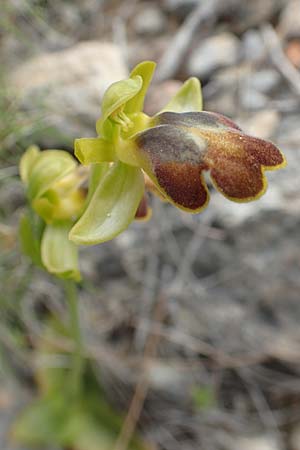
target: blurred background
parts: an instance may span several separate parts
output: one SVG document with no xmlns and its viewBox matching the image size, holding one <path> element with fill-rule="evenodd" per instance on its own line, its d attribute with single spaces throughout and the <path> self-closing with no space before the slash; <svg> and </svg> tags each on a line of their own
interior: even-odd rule
<svg viewBox="0 0 300 450">
<path fill-rule="evenodd" d="M 81 267 L 84 280 L 80 288 L 80 321 L 86 355 L 109 405 L 125 418 L 134 397 L 138 431 L 155 449 L 163 450 L 300 450 L 300 176 L 300 0 L 294 0 L 64 0 L 2 0 L 0 20 L 0 271 L 0 449 L 5 450 L 30 450 L 34 447 L 21 447 L 10 438 L 11 425 L 20 412 L 37 395 L 36 370 L 58 363 L 41 353 L 39 343 L 47 325 L 46 318 L 53 313 L 66 314 L 63 291 L 53 278 L 31 266 L 30 262 L 21 256 L 17 237 L 18 221 L 25 205 L 24 190 L 18 178 L 18 161 L 25 148 L 34 142 L 42 148 L 71 149 L 74 137 L 95 136 L 94 122 L 99 116 L 102 95 L 110 83 L 126 77 L 135 64 L 145 59 L 158 61 L 156 77 L 147 97 L 146 112 L 153 114 L 163 106 L 187 77 L 197 76 L 202 82 L 205 109 L 222 113 L 232 118 L 248 133 L 274 141 L 286 155 L 289 166 L 275 173 L 267 172 L 269 190 L 260 201 L 242 205 L 229 202 L 212 189 L 209 207 L 199 216 L 185 214 L 152 197 L 153 216 L 150 222 L 132 224 L 126 232 L 112 242 L 81 250 Z M 61 450 L 48 444 L 42 449 Z"/>
</svg>

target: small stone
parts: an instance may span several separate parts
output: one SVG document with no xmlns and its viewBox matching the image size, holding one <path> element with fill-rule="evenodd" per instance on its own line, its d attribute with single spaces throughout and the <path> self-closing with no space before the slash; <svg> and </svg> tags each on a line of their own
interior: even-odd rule
<svg viewBox="0 0 300 450">
<path fill-rule="evenodd" d="M 238 38 L 232 34 L 227 32 L 225 32 L 204 40 L 192 53 L 188 61 L 188 75 L 193 76 L 198 76 L 201 78 L 207 78 L 212 75 L 215 70 L 233 65 L 238 62 L 240 54 L 240 43 Z"/>
<path fill-rule="evenodd" d="M 235 31 L 240 33 L 248 29 L 256 27 L 261 25 L 262 23 L 272 21 L 272 19 L 278 12 L 286 0 L 253 0 L 249 1 L 246 0 L 242 1 L 234 1 L 228 3 L 227 13 L 232 19 L 232 28 Z"/>
<path fill-rule="evenodd" d="M 282 450 L 277 440 L 274 436 L 270 435 L 260 435 L 262 436 L 250 437 L 235 437 L 231 445 L 230 450 Z"/>
<path fill-rule="evenodd" d="M 180 393 L 180 387 L 183 388 L 184 384 L 187 384 L 187 374 L 182 370 L 174 365 L 170 365 L 170 363 L 156 362 L 155 361 L 148 365 L 148 374 L 149 380 L 153 388 L 160 389 Z"/>
<path fill-rule="evenodd" d="M 243 64 L 239 66 L 227 68 L 216 74 L 213 78 L 227 89 L 230 88 L 236 89 L 237 85 L 239 86 L 240 90 L 247 89 L 255 90 L 266 95 L 276 88 L 277 88 L 281 81 L 281 77 L 279 73 L 272 69 L 255 70 L 250 64 Z"/>
<path fill-rule="evenodd" d="M 249 62 L 256 62 L 263 61 L 266 56 L 266 47 L 260 35 L 257 31 L 249 30 L 244 33 L 242 41 L 244 57 Z"/>
<path fill-rule="evenodd" d="M 161 10 L 153 6 L 149 6 L 142 9 L 135 17 L 133 21 L 133 27 L 138 35 L 155 35 L 163 33 L 166 27 L 166 18 Z"/>
<path fill-rule="evenodd" d="M 246 110 L 254 111 L 257 110 L 263 109 L 267 106 L 268 100 L 268 99 L 265 95 L 250 87 L 251 88 L 244 88 L 242 93 L 241 100 L 241 106 Z"/>
<path fill-rule="evenodd" d="M 247 86 L 261 93 L 266 94 L 268 93 L 278 86 L 281 80 L 280 74 L 276 71 L 271 69 L 265 69 L 259 71 L 253 72 L 250 76 L 245 79 Z"/>
<path fill-rule="evenodd" d="M 278 29 L 279 33 L 283 39 L 300 38 L 300 0 L 292 0 L 287 3 L 280 16 L 279 24 Z"/>
</svg>

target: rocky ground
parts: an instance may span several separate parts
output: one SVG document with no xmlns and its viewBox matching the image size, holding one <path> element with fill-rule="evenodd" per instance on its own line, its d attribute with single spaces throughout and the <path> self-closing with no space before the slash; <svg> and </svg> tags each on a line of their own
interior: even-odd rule
<svg viewBox="0 0 300 450">
<path fill-rule="evenodd" d="M 147 356 L 148 393 L 139 423 L 141 432 L 161 450 L 300 450 L 300 213 L 300 130 L 300 0 L 239 1 L 235 0 L 85 1 L 57 2 L 5 2 L 0 45 L 5 68 L 5 94 L 1 93 L 1 139 L 0 200 L 1 219 L 0 236 L 2 249 L 0 277 L 3 290 L 0 341 L 12 365 L 23 380 L 31 370 L 18 355 L 7 328 L 8 301 L 20 302 L 20 317 L 32 334 L 38 336 L 39 324 L 34 312 L 38 304 L 55 305 L 62 294 L 50 278 L 40 273 L 31 273 L 29 283 L 26 263 L 20 261 L 14 238 L 18 218 L 24 204 L 24 194 L 16 176 L 18 155 L 33 138 L 42 147 L 70 148 L 74 137 L 95 135 L 94 126 L 103 92 L 110 83 L 124 77 L 135 63 L 146 58 L 158 61 L 158 71 L 146 105 L 149 114 L 159 110 L 186 77 L 197 76 L 202 80 L 205 109 L 229 115 L 248 133 L 274 141 L 286 154 L 288 167 L 276 173 L 267 172 L 270 190 L 258 202 L 241 205 L 229 202 L 212 189 L 210 206 L 201 215 L 189 216 L 152 197 L 153 217 L 149 223 L 134 223 L 128 231 L 112 242 L 82 250 L 82 271 L 86 281 L 81 291 L 81 322 L 86 348 L 102 378 L 108 397 L 116 408 L 126 411 L 143 366 L 145 343 L 154 332 L 159 339 L 156 354 Z M 2 369 L 3 388 L 0 392 L 0 447 L 6 450 L 14 450 L 6 439 L 10 419 L 31 394 L 29 387 L 10 377 L 7 367 Z"/>
</svg>

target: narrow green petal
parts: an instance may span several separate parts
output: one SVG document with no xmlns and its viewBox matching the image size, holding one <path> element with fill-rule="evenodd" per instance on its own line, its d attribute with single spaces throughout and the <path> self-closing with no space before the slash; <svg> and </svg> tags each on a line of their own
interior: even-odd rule
<svg viewBox="0 0 300 450">
<path fill-rule="evenodd" d="M 193 77 L 186 81 L 175 95 L 169 102 L 160 112 L 167 112 L 165 111 L 182 113 L 185 112 L 197 112 L 202 111 L 203 107 L 201 88 L 200 83 L 198 79 Z"/>
<path fill-rule="evenodd" d="M 110 116 L 138 93 L 142 89 L 143 80 L 141 76 L 135 76 L 135 77 L 113 83 L 106 91 L 103 98 L 101 107 L 102 111 L 101 118 L 96 122 L 96 127 L 98 134 L 106 135 L 103 133 L 106 119 Z"/>
<path fill-rule="evenodd" d="M 76 168 L 76 162 L 70 154 L 64 151 L 58 150 L 49 150 L 41 152 L 41 153 L 35 162 L 30 173 L 28 185 L 28 194 L 30 201 L 40 196 L 49 189 L 53 183 L 59 180 Z"/>
<path fill-rule="evenodd" d="M 70 223 L 59 223 L 52 225 L 47 225 L 42 238 L 41 249 L 42 262 L 48 271 L 53 274 L 63 278 L 71 278 L 76 281 L 80 281 L 80 273 L 78 267 L 78 248 L 69 240 L 68 236 L 70 229 Z"/>
<path fill-rule="evenodd" d="M 26 151 L 21 158 L 19 167 L 20 175 L 21 178 L 23 182 L 27 184 L 28 183 L 29 175 L 35 162 L 39 156 L 40 155 L 40 151 L 38 147 L 34 145 L 31 145 Z"/>
<path fill-rule="evenodd" d="M 71 240 L 77 244 L 92 245 L 107 241 L 112 239 L 126 229 L 133 220 L 144 191 L 144 182 L 142 173 L 140 169 L 119 162 L 113 165 L 97 188 L 86 210 L 79 220 L 72 229 L 69 236 Z"/>
<path fill-rule="evenodd" d="M 103 178 L 109 169 L 110 168 L 110 164 L 106 162 L 99 164 L 92 164 L 90 173 L 88 195 L 87 194 L 86 204 L 88 205 L 94 193 L 100 182 Z"/>
<path fill-rule="evenodd" d="M 109 161 L 107 162 L 115 161 L 116 157 L 113 145 L 109 142 L 101 138 L 81 138 L 75 140 L 75 155 L 81 163 L 85 165 L 104 162 Z"/>
<path fill-rule="evenodd" d="M 129 78 L 133 78 L 136 76 L 140 76 L 143 81 L 142 87 L 138 93 L 132 98 L 128 101 L 124 109 L 125 113 L 134 113 L 139 112 L 143 110 L 144 100 L 146 94 L 154 73 L 156 67 L 156 63 L 151 61 L 146 61 L 137 65 L 132 71 Z"/>
</svg>

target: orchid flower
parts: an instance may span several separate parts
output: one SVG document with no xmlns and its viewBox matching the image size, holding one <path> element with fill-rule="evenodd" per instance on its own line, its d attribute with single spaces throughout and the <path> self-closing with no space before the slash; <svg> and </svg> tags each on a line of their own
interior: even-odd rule
<svg viewBox="0 0 300 450">
<path fill-rule="evenodd" d="M 265 192 L 267 185 L 264 171 L 277 169 L 285 166 L 285 158 L 275 145 L 270 142 L 245 134 L 233 121 L 220 114 L 202 111 L 202 99 L 199 79 L 193 78 L 187 80 L 167 105 L 154 116 L 150 117 L 143 112 L 144 99 L 155 68 L 154 62 L 143 62 L 134 68 L 129 78 L 112 84 L 105 93 L 102 104 L 102 115 L 95 126 L 99 137 L 76 139 L 75 144 L 75 154 L 83 165 L 93 165 L 93 170 L 101 172 L 101 176 L 95 178 L 89 196 L 89 202 L 84 212 L 71 230 L 69 238 L 77 244 L 96 244 L 110 240 L 126 229 L 141 209 L 145 191 L 144 174 L 148 176 L 161 197 L 186 212 L 199 213 L 206 207 L 209 201 L 209 193 L 204 177 L 205 172 L 209 172 L 212 183 L 226 198 L 238 202 L 246 202 L 258 199 Z"/>
</svg>

